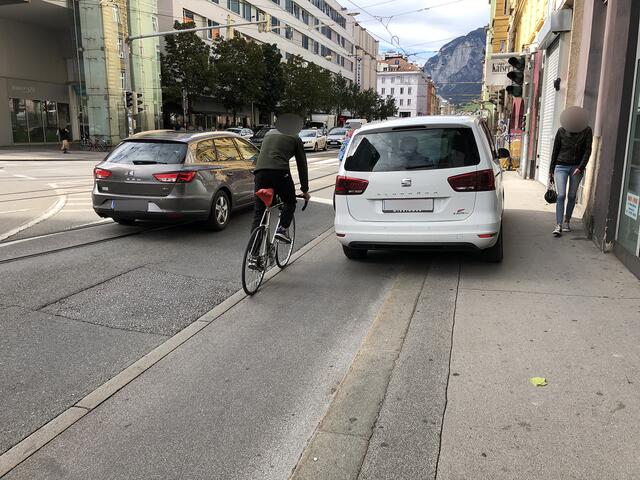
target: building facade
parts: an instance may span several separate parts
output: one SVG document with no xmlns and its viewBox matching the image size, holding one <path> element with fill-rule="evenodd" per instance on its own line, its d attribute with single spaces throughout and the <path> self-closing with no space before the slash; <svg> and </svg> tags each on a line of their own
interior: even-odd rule
<svg viewBox="0 0 640 480">
<path fill-rule="evenodd" d="M 355 67 L 354 81 L 362 90 L 377 89 L 377 58 L 379 47 L 379 42 L 366 31 L 363 27 L 353 20 L 354 53 Z"/>
<path fill-rule="evenodd" d="M 395 99 L 399 117 L 410 117 L 430 115 L 430 98 L 432 109 L 434 105 L 431 95 L 435 95 L 435 87 L 432 81 L 420 67 L 409 62 L 402 55 L 388 54 L 378 60 L 377 93 L 383 97 L 391 97 Z"/>
<path fill-rule="evenodd" d="M 113 144 L 128 135 L 128 120 L 125 108 L 124 91 L 137 90 L 141 95 L 143 111 L 132 120 L 136 131 L 160 126 L 161 112 L 161 97 L 157 40 L 145 40 L 133 45 L 130 52 L 124 39 L 136 32 L 149 32 L 157 22 L 155 0 L 112 0 L 100 2 L 33 0 L 32 2 L 0 6 L 0 57 L 9 60 L 0 64 L 0 145 L 49 143 L 57 141 L 57 128 L 69 125 L 74 139 L 91 136 L 101 138 L 105 143 Z"/>
</svg>

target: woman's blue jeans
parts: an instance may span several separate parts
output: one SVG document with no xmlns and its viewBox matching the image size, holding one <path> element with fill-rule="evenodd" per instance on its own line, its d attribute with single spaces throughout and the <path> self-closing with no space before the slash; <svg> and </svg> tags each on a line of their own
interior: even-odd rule
<svg viewBox="0 0 640 480">
<path fill-rule="evenodd" d="M 556 165 L 554 172 L 554 179 L 558 196 L 556 206 L 556 216 L 557 224 L 562 224 L 564 219 L 570 219 L 572 215 L 575 205 L 577 192 L 583 176 L 582 172 L 575 175 L 572 174 L 577 168 L 576 166 Z M 566 204 L 566 213 L 565 210 L 565 202 Z M 568 185 L 568 193 L 567 190 L 567 183 Z"/>
</svg>

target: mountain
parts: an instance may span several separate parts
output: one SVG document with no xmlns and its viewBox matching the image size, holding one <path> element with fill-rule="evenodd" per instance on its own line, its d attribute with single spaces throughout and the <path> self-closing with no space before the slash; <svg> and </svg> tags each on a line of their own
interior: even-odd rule
<svg viewBox="0 0 640 480">
<path fill-rule="evenodd" d="M 467 102 L 480 94 L 483 75 L 486 33 L 483 26 L 444 45 L 435 56 L 429 58 L 423 68 L 426 73 L 432 76 L 437 88 L 437 94 L 446 99 L 452 98 L 453 103 L 459 104 Z M 479 82 L 477 83 L 461 83 L 463 82 Z"/>
</svg>

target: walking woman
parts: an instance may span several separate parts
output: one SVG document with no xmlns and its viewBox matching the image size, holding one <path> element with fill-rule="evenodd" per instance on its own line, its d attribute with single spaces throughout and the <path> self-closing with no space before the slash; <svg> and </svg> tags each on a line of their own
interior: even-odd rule
<svg viewBox="0 0 640 480">
<path fill-rule="evenodd" d="M 578 188 L 591 154 L 592 144 L 592 130 L 588 125 L 588 114 L 582 107 L 573 106 L 565 109 L 560 118 L 561 126 L 556 133 L 549 172 L 549 182 L 555 184 L 557 193 L 556 214 L 556 227 L 553 232 L 554 236 L 559 237 L 563 232 L 571 232 L 570 221 L 575 205 Z"/>
</svg>

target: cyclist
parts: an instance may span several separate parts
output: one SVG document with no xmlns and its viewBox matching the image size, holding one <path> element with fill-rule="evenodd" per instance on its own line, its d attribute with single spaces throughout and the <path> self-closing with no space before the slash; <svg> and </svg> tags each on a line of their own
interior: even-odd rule
<svg viewBox="0 0 640 480">
<path fill-rule="evenodd" d="M 286 243 L 292 243 L 288 231 L 293 219 L 296 203 L 295 188 L 288 161 L 295 156 L 300 182 L 300 188 L 305 200 L 309 200 L 308 170 L 307 161 L 302 141 L 298 135 L 303 125 L 303 119 L 293 114 L 285 114 L 278 117 L 275 125 L 276 129 L 265 135 L 255 169 L 255 191 L 262 189 L 273 189 L 275 194 L 279 196 L 284 205 L 281 214 L 279 227 L 276 233 L 276 239 Z M 259 226 L 266 207 L 262 201 L 256 197 L 254 219 L 252 227 L 252 231 Z"/>
</svg>

